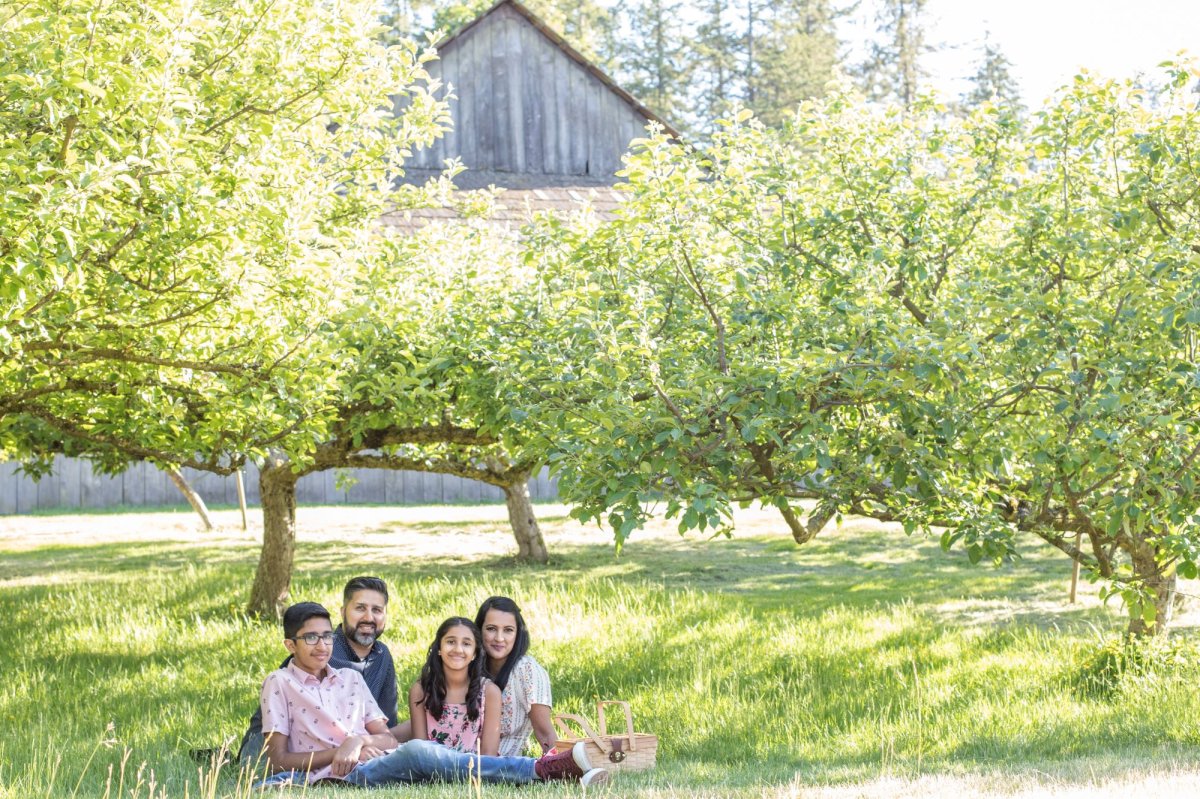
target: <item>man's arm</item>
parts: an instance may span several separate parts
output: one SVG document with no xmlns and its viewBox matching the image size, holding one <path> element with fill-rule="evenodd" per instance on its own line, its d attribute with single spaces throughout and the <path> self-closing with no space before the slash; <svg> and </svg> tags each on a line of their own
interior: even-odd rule
<svg viewBox="0 0 1200 799">
<path fill-rule="evenodd" d="M 398 709 L 398 693 L 397 678 L 392 657 L 386 646 L 381 644 L 383 652 L 380 656 L 385 658 L 382 668 L 382 684 L 379 695 L 375 697 L 380 708 L 386 715 L 388 724 L 391 728 L 397 726 L 399 722 Z"/>
<path fill-rule="evenodd" d="M 365 762 L 385 754 L 396 746 L 396 741 L 393 730 L 388 727 L 386 719 L 379 719 L 365 724 L 369 735 L 364 737 L 364 744 L 359 754 L 358 762 Z"/>
</svg>

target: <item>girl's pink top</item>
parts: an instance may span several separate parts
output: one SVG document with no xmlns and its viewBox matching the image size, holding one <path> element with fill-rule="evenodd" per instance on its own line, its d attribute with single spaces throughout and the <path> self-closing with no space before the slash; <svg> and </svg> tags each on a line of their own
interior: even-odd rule
<svg viewBox="0 0 1200 799">
<path fill-rule="evenodd" d="M 476 747 L 482 731 L 484 718 L 484 701 L 481 695 L 478 717 L 473 721 L 468 718 L 466 703 L 444 703 L 441 719 L 435 720 L 426 709 L 426 718 L 428 733 L 428 739 L 458 751 L 472 753 L 476 751 Z"/>
</svg>

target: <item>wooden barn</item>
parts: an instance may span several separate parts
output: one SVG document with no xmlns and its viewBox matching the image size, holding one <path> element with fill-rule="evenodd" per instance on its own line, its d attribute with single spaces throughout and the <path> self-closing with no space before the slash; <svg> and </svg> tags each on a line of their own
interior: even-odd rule
<svg viewBox="0 0 1200 799">
<path fill-rule="evenodd" d="M 439 60 L 429 65 L 429 73 L 454 90 L 449 109 L 456 128 L 428 149 L 415 153 L 410 165 L 414 170 L 438 170 L 447 158 L 460 157 L 468 171 L 464 179 L 478 186 L 483 179 L 500 186 L 522 188 L 539 183 L 547 185 L 610 185 L 631 140 L 643 135 L 649 120 L 670 127 L 588 61 L 516 0 L 501 0 L 482 15 L 437 45 Z"/>
<path fill-rule="evenodd" d="M 621 88 L 516 0 L 502 0 L 438 45 L 440 59 L 428 65 L 429 72 L 454 91 L 450 106 L 454 129 L 428 149 L 416 152 L 408 166 L 406 180 L 419 184 L 440 171 L 445 160 L 458 157 L 468 169 L 454 179 L 459 189 L 503 188 L 493 222 L 517 226 L 539 211 L 570 211 L 583 202 L 602 215 L 619 205 L 621 194 L 612 188 L 631 139 L 643 136 L 648 123 L 656 122 L 673 134 L 672 128 Z M 116 477 L 94 475 L 86 462 L 59 457 L 52 474 L 37 482 L 18 473 L 16 463 L 0 463 L 0 515 L 52 508 L 186 505 L 165 474 L 143 462 Z M 334 472 L 315 473 L 299 480 L 297 500 L 305 504 L 371 503 L 407 504 L 489 500 L 504 501 L 501 489 L 453 476 L 379 470 L 351 470 L 357 483 L 342 489 Z M 234 479 L 185 470 L 185 478 L 211 504 L 231 504 L 237 500 Z M 390 213 L 384 224 L 403 229 L 457 216 L 449 207 Z M 553 499 L 556 491 L 544 472 L 529 484 L 533 499 Z M 245 479 L 249 503 L 258 503 L 258 476 L 251 465 Z"/>
<path fill-rule="evenodd" d="M 428 66 L 429 73 L 453 91 L 449 104 L 454 129 L 428 149 L 416 152 L 406 167 L 406 180 L 418 184 L 439 173 L 447 160 L 458 157 L 467 169 L 453 180 L 460 189 L 502 188 L 495 222 L 519 224 L 537 211 L 568 211 L 584 201 L 599 214 L 613 211 L 622 198 L 612 187 L 631 140 L 645 135 L 647 124 L 656 123 L 674 135 L 675 130 L 591 63 L 517 0 L 500 0 L 488 10 L 437 45 L 439 59 Z M 453 218 L 456 212 L 447 208 L 392 214 L 384 221 L 402 229 L 436 218 Z"/>
</svg>

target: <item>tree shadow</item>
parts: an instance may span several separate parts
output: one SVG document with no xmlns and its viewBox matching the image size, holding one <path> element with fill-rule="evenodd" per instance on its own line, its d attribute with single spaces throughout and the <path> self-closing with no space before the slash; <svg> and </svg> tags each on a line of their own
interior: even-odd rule
<svg viewBox="0 0 1200 799">
<path fill-rule="evenodd" d="M 743 786 L 758 780 L 862 780 L 879 775 L 889 744 L 901 765 L 914 761 L 909 732 L 926 715 L 948 725 L 973 712 L 989 681 L 1006 679 L 994 662 L 1021 647 L 1020 635 L 1118 632 L 1123 620 L 1101 605 L 1064 607 L 1066 561 L 1034 547 L 1002 569 L 973 565 L 960 552 L 943 553 L 934 541 L 886 531 L 847 528 L 798 548 L 787 538 L 762 534 L 701 542 L 689 539 L 632 540 L 618 556 L 609 542 L 557 544 L 547 566 L 520 562 L 511 556 L 452 552 L 419 558 L 398 554 L 375 536 L 433 535 L 448 528 L 479 533 L 497 525 L 481 523 L 390 525 L 369 530 L 367 541 L 299 542 L 291 597 L 323 602 L 336 614 L 345 581 L 362 573 L 383 576 L 391 589 L 389 635 L 402 685 L 411 679 L 438 621 L 448 614 L 473 616 L 477 601 L 494 592 L 530 598 L 550 633 L 536 641 L 535 653 L 552 671 L 557 708 L 587 712 L 595 697 L 633 699 L 646 729 L 660 733 L 663 762 L 698 764 Z M 245 618 L 241 610 L 259 553 L 255 544 L 209 545 L 170 541 L 45 547 L 6 555 L 0 570 L 0 631 L 16 657 L 16 670 L 38 674 L 39 696 L 0 695 L 0 715 L 28 725 L 30 737 L 57 736 L 51 717 L 22 709 L 21 702 L 44 702 L 70 719 L 66 752 L 83 758 L 84 730 L 101 730 L 109 717 L 141 708 L 137 721 L 120 734 L 179 773 L 193 768 L 182 753 L 241 733 L 262 679 L 283 657 L 278 626 Z M 987 768 L 996 762 L 1100 756 L 1138 743 L 1136 724 L 1086 739 L 1051 719 L 1031 738 L 973 728 L 966 741 L 949 735 L 920 754 L 928 768 Z M 57 641 L 46 619 L 71 620 L 74 637 L 93 635 L 107 647 Z M 802 720 L 796 740 L 777 740 L 763 729 L 784 713 Z M 1102 727 L 1126 711 L 1118 705 L 1091 707 L 1093 721 Z M 980 674 L 980 684 L 946 688 L 960 674 Z M 784 643 L 773 651 L 763 629 L 774 630 Z M 195 740 L 195 730 L 221 731 L 213 740 Z M 38 658 L 49 647 L 59 658 Z"/>
</svg>

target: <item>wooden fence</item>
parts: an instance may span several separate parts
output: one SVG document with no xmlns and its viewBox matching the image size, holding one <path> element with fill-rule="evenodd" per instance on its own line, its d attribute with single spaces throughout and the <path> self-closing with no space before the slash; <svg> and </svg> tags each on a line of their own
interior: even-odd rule
<svg viewBox="0 0 1200 799">
<path fill-rule="evenodd" d="M 28 513 L 35 510 L 128 507 L 188 507 L 186 502 L 164 472 L 147 463 L 134 463 L 125 473 L 113 477 L 93 473 L 88 461 L 58 456 L 52 473 L 37 481 L 20 473 L 16 463 L 0 463 L 0 515 Z M 503 493 L 499 488 L 453 476 L 424 473 L 366 469 L 341 470 L 356 479 L 355 483 L 338 488 L 338 472 L 330 471 L 303 476 L 297 484 L 297 503 L 307 505 L 363 504 L 432 504 L 466 502 L 503 502 Z M 186 479 L 209 505 L 237 505 L 236 478 L 183 469 Z M 533 500 L 552 500 L 558 497 L 555 484 L 545 469 L 528 484 Z M 252 464 L 245 471 L 246 502 L 253 508 L 259 501 L 258 471 Z"/>
</svg>

